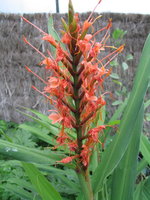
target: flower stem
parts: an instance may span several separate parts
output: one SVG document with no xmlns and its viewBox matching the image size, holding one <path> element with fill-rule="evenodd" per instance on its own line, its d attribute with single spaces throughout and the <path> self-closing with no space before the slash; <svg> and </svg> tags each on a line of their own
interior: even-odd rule
<svg viewBox="0 0 150 200">
<path fill-rule="evenodd" d="M 88 170 L 87 170 L 85 174 L 85 171 L 82 171 L 77 173 L 81 187 L 81 188 L 83 195 L 83 199 L 86 200 L 94 200 L 93 193 L 91 185 L 91 183 Z"/>
</svg>

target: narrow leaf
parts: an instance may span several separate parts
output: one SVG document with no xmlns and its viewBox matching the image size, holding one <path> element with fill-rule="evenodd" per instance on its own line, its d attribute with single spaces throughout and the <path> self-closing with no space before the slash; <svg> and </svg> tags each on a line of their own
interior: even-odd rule
<svg viewBox="0 0 150 200">
<path fill-rule="evenodd" d="M 32 193 L 27 191 L 20 187 L 18 187 L 15 185 L 9 184 L 4 185 L 6 186 L 0 185 L 0 189 L 1 188 L 5 189 L 5 192 L 12 192 L 10 193 L 14 194 L 20 199 L 33 200 L 34 196 Z"/>
<path fill-rule="evenodd" d="M 140 146 L 140 150 L 146 161 L 150 164 L 150 142 L 149 142 L 147 137 L 144 135 L 142 135 L 141 140 Z"/>
<path fill-rule="evenodd" d="M 50 123 L 52 122 L 50 120 L 49 123 L 45 120 L 41 120 L 35 117 L 33 117 L 33 116 L 19 110 L 17 111 L 21 113 L 24 115 L 25 115 L 30 118 L 44 127 L 48 128 L 51 133 L 55 135 L 57 135 L 60 130 L 58 127 Z M 30 111 L 33 113 L 34 113 L 31 109 Z"/>
<path fill-rule="evenodd" d="M 149 191 L 150 185 L 150 177 L 146 178 L 146 179 L 141 181 L 137 186 L 134 194 L 134 200 L 149 200 L 150 194 L 150 189 Z"/>
<path fill-rule="evenodd" d="M 114 102 L 113 101 L 112 105 L 115 106 L 119 105 L 123 103 L 122 100 L 118 100 Z"/>
<path fill-rule="evenodd" d="M 13 158 L 17 160 L 31 162 L 33 162 L 41 164 L 55 164 L 57 160 L 59 160 L 63 158 L 64 156 L 61 155 L 51 151 L 50 152 L 46 152 L 41 150 L 37 150 L 33 148 L 26 147 L 16 144 L 5 141 L 1 139 L 0 140 L 0 152 L 2 155 L 6 155 L 9 158 Z"/>
<path fill-rule="evenodd" d="M 144 157 L 143 159 L 138 162 L 137 171 L 137 175 L 138 175 L 143 171 L 141 170 L 145 169 L 148 164 L 148 163 L 145 159 Z"/>
<path fill-rule="evenodd" d="M 27 174 L 30 179 L 36 190 L 42 198 L 44 200 L 60 200 L 62 199 L 60 195 L 50 183 L 43 175 L 33 164 L 29 163 L 22 162 L 22 164 Z"/>
<path fill-rule="evenodd" d="M 54 28 L 53 17 L 51 14 L 48 21 L 48 33 L 53 36 L 53 37 L 55 40 L 60 41 L 61 40 L 58 34 Z"/>
<path fill-rule="evenodd" d="M 133 88 L 125 111 L 122 119 L 119 131 L 119 134 L 117 134 L 112 142 L 108 147 L 104 153 L 101 163 L 98 166 L 93 176 L 93 189 L 95 193 L 101 190 L 103 186 L 104 181 L 112 172 L 116 167 L 123 156 L 127 148 L 131 138 L 131 133 L 135 125 L 136 119 L 141 107 L 148 86 L 150 74 L 150 54 L 149 56 L 150 48 L 150 35 L 149 35 L 144 46 L 140 61 L 136 75 Z"/>
<path fill-rule="evenodd" d="M 132 132 L 131 133 L 132 137 L 129 145 L 128 146 L 127 150 L 124 155 L 119 164 L 115 170 L 113 174 L 112 181 L 111 200 L 126 200 L 128 199 L 133 200 L 133 193 L 135 185 L 136 175 L 137 163 L 139 150 L 140 138 L 142 130 L 143 121 L 144 111 L 144 106 L 142 106 L 142 107 L 137 118 L 137 120 L 134 128 Z"/>
<path fill-rule="evenodd" d="M 21 124 L 20 126 L 19 124 L 19 128 L 21 128 L 30 132 L 36 136 L 43 141 L 47 143 L 52 145 L 56 145 L 57 144 L 55 139 L 53 138 L 55 137 L 52 137 L 42 132 L 43 131 L 38 129 L 38 128 L 30 126 L 25 124 Z"/>
</svg>

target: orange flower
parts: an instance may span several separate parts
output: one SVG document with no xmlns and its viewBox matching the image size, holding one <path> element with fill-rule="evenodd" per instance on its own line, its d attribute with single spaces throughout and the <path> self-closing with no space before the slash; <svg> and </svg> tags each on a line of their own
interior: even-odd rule
<svg viewBox="0 0 150 200">
<path fill-rule="evenodd" d="M 86 40 L 79 40 L 77 43 L 78 46 L 80 50 L 83 54 L 84 57 L 86 57 L 91 48 L 91 44 Z"/>
<path fill-rule="evenodd" d="M 61 159 L 63 160 L 58 161 L 56 162 L 64 163 L 68 163 L 72 161 L 74 159 L 78 157 L 77 155 L 73 156 L 72 156 Z"/>
<path fill-rule="evenodd" d="M 98 42 L 96 42 L 91 50 L 89 54 L 90 57 L 94 58 L 98 57 L 96 56 L 101 52 L 99 51 L 104 51 L 105 50 L 104 45 Z"/>
<path fill-rule="evenodd" d="M 99 132 L 103 132 L 101 131 L 107 127 L 104 125 L 100 125 L 102 126 L 99 126 L 90 130 L 91 131 L 88 131 L 87 135 L 88 135 L 92 138 L 93 142 L 97 143 L 98 141 L 99 136 Z"/>
<path fill-rule="evenodd" d="M 60 114 L 54 113 L 53 113 L 49 115 L 49 119 L 51 119 L 53 124 L 56 123 L 60 123 L 63 119 L 63 118 Z"/>
<path fill-rule="evenodd" d="M 89 163 L 90 155 L 90 150 L 88 146 L 84 145 L 82 145 L 82 149 L 80 154 L 81 160 L 84 166 L 87 167 Z"/>
<path fill-rule="evenodd" d="M 92 21 L 86 20 L 83 25 L 82 30 L 82 32 L 84 32 L 88 30 L 89 28 L 93 23 Z"/>
<path fill-rule="evenodd" d="M 55 47 L 57 47 L 57 43 L 54 38 L 50 35 L 46 34 L 42 39 L 47 41 L 52 45 Z"/>
<path fill-rule="evenodd" d="M 77 141 L 72 141 L 74 142 L 69 142 L 68 144 L 70 151 L 74 151 L 74 153 L 77 149 L 78 148 Z"/>
<path fill-rule="evenodd" d="M 62 127 L 62 129 L 59 134 L 57 138 L 57 140 L 56 140 L 59 145 L 63 145 L 66 144 L 67 140 L 68 139 L 69 139 L 68 135 L 64 132 L 64 127 Z"/>
<path fill-rule="evenodd" d="M 61 41 L 65 44 L 69 45 L 71 41 L 71 36 L 67 33 L 65 33 L 62 38 Z"/>
</svg>

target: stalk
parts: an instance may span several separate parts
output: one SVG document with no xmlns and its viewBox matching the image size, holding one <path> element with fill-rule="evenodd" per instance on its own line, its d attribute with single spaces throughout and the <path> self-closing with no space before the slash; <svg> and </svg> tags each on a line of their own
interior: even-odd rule
<svg viewBox="0 0 150 200">
<path fill-rule="evenodd" d="M 77 166 L 77 173 L 81 187 L 81 189 L 84 195 L 85 200 L 93 200 L 93 193 L 91 185 L 91 182 L 88 169 L 87 167 L 83 166 L 82 162 L 79 159 L 79 166 Z M 78 148 L 78 153 L 79 157 L 82 149 L 82 126 L 80 120 L 80 114 L 79 110 L 80 100 L 78 94 L 79 88 L 77 86 L 78 82 L 78 78 L 77 71 L 76 71 L 75 71 L 74 84 L 74 94 L 76 97 L 75 102 L 76 110 L 77 112 L 75 113 L 76 123 L 77 140 Z M 75 66 L 74 69 L 76 70 L 77 68 L 77 66 Z"/>
<path fill-rule="evenodd" d="M 81 173 L 77 173 L 81 187 L 82 193 L 83 191 L 83 196 L 85 200 L 94 200 L 93 193 L 90 180 L 89 179 L 89 172 L 85 178 L 85 173 L 84 175 L 81 171 Z"/>
</svg>

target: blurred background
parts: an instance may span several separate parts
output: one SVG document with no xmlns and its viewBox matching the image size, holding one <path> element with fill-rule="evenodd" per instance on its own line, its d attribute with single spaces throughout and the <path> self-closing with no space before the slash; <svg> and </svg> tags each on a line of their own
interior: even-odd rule
<svg viewBox="0 0 150 200">
<path fill-rule="evenodd" d="M 9 13 L 31 13 L 48 12 L 55 13 L 56 11 L 62 13 L 66 13 L 67 11 L 68 0 L 0 0 L 0 12 Z M 108 12 L 127 13 L 150 14 L 150 11 L 149 0 L 144 0 L 140 1 L 134 0 L 102 0 L 101 5 L 100 4 L 96 11 L 99 12 Z M 76 12 L 84 12 L 91 11 L 96 4 L 97 4 L 98 0 L 72 0 Z"/>
</svg>

